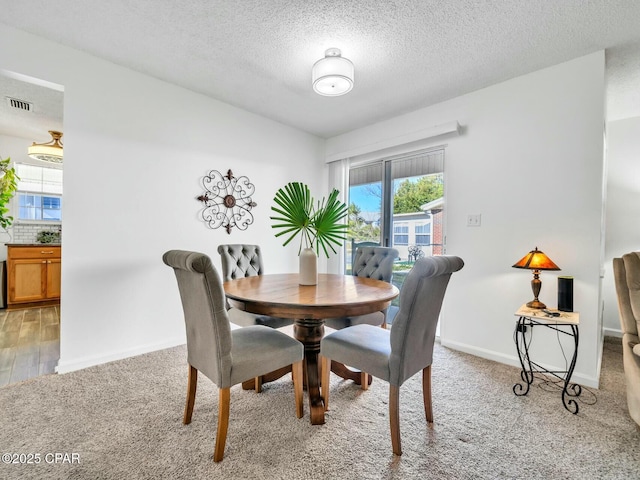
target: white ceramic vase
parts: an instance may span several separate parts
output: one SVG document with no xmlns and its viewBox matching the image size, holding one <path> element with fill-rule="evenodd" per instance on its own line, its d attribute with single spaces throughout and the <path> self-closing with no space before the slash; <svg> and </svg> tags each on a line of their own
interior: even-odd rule
<svg viewBox="0 0 640 480">
<path fill-rule="evenodd" d="M 312 248 L 304 248 L 299 255 L 299 285 L 316 285 L 318 280 L 317 273 L 317 256 L 315 252 Z"/>
</svg>

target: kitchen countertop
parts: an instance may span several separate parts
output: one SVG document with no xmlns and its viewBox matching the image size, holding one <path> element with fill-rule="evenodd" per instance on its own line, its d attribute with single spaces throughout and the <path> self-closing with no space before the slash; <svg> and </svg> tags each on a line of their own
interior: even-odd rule
<svg viewBox="0 0 640 480">
<path fill-rule="evenodd" d="M 27 247 L 39 247 L 52 246 L 56 246 L 58 247 L 62 245 L 59 243 L 7 243 L 4 245 L 8 246 Z"/>
</svg>

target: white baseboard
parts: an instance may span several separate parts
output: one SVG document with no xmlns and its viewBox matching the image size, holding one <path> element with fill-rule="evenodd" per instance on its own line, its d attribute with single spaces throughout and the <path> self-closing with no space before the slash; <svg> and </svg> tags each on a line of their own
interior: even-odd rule
<svg viewBox="0 0 640 480">
<path fill-rule="evenodd" d="M 88 356 L 81 358 L 68 361 L 61 357 L 56 368 L 57 373 L 62 374 L 118 360 L 177 346 L 185 343 L 185 338 L 181 337 L 154 344 L 150 344 L 137 347 L 133 349 L 125 350 L 103 355 Z"/>
<path fill-rule="evenodd" d="M 521 368 L 520 360 L 514 355 L 508 355 L 480 348 L 470 345 L 453 341 L 446 341 L 441 338 L 441 344 L 446 347 L 483 358 L 516 367 Z M 571 381 L 587 387 L 598 388 L 600 379 L 584 375 L 574 371 Z M 561 371 L 564 367 L 541 365 L 546 369 L 554 371 Z M 519 375 L 514 379 L 519 380 Z"/>
<path fill-rule="evenodd" d="M 622 338 L 623 334 L 621 330 L 619 329 L 614 329 L 605 327 L 603 328 L 604 336 L 606 336 Z"/>
</svg>

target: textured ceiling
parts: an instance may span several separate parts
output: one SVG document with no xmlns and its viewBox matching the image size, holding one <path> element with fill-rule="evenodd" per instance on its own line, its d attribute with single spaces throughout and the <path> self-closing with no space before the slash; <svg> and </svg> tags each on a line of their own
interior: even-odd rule
<svg viewBox="0 0 640 480">
<path fill-rule="evenodd" d="M 51 138 L 47 131 L 52 130 L 63 131 L 63 92 L 55 89 L 22 81 L 18 78 L 8 76 L 0 70 L 0 130 L 0 134 L 26 138 L 39 143 L 49 142 Z M 13 108 L 9 103 L 8 98 L 17 99 L 31 103 L 29 111 Z"/>
<path fill-rule="evenodd" d="M 323 0 L 198 0 L 58 0 L 0 0 L 0 22 L 60 43 L 324 137 L 328 137 L 489 86 L 495 83 L 607 48 L 608 82 L 608 120 L 640 115 L 640 0 L 457 0 L 339 1 Z M 332 98 L 319 96 L 311 90 L 311 68 L 328 47 L 338 47 L 355 65 L 355 87 L 348 95 Z"/>
</svg>

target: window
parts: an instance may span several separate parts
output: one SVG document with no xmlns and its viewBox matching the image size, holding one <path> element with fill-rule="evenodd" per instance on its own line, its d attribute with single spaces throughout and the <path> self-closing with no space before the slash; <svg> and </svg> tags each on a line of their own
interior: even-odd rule
<svg viewBox="0 0 640 480">
<path fill-rule="evenodd" d="M 16 172 L 19 178 L 17 196 L 17 211 L 16 216 L 18 220 L 61 222 L 62 203 L 62 170 L 25 164 L 15 164 Z"/>
<path fill-rule="evenodd" d="M 408 224 L 400 223 L 395 222 L 394 225 L 394 237 L 393 241 L 394 245 L 408 245 L 409 235 L 408 236 L 409 230 Z"/>
<path fill-rule="evenodd" d="M 427 246 L 431 244 L 431 228 L 430 230 L 431 224 L 427 223 L 425 224 L 419 224 L 415 226 L 415 241 L 416 245 Z"/>
<path fill-rule="evenodd" d="M 61 199 L 60 197 L 23 193 L 18 193 L 19 211 L 18 218 L 22 220 L 53 221 L 61 221 Z"/>
</svg>

